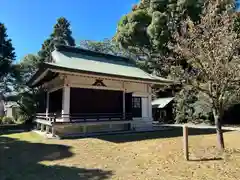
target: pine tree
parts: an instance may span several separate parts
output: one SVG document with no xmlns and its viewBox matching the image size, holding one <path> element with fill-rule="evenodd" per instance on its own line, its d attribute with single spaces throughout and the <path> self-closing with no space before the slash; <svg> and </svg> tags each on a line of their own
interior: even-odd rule
<svg viewBox="0 0 240 180">
<path fill-rule="evenodd" d="M 12 45 L 11 39 L 9 37 L 8 39 L 7 30 L 4 24 L 0 23 L 0 82 L 2 82 L 4 77 L 9 73 L 11 69 L 11 65 L 14 60 L 15 60 L 15 56 L 14 49 Z"/>
<path fill-rule="evenodd" d="M 15 59 L 15 55 L 13 46 L 10 38 L 8 38 L 7 31 L 7 30 L 4 24 L 2 23 L 0 23 L 0 117 L 4 115 L 3 97 L 4 92 L 10 87 L 8 87 L 10 76 L 9 76 L 13 71 L 12 63 Z"/>
<path fill-rule="evenodd" d="M 51 35 L 51 39 L 54 39 L 56 43 L 72 46 L 75 46 L 75 41 L 73 37 L 72 36 L 72 31 L 70 29 L 70 22 L 65 18 L 64 17 L 60 17 L 57 21 L 57 23 L 55 24 L 53 33 Z"/>
<path fill-rule="evenodd" d="M 57 19 L 57 23 L 54 26 L 53 32 L 47 40 L 46 39 L 42 45 L 42 47 L 38 54 L 40 57 L 41 61 L 50 61 L 49 56 L 50 58 L 50 54 L 54 49 L 54 45 L 60 44 L 65 45 L 71 46 L 75 46 L 75 41 L 73 37 L 72 36 L 72 32 L 70 28 L 70 23 L 66 18 L 62 17 L 61 17 Z"/>
</svg>

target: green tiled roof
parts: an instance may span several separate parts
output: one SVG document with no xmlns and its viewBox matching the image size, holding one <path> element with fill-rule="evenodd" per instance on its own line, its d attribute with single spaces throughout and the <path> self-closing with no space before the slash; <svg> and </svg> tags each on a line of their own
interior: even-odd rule
<svg viewBox="0 0 240 180">
<path fill-rule="evenodd" d="M 60 49 L 58 46 L 57 50 L 52 51 L 52 55 L 53 63 L 48 63 L 49 65 L 56 66 L 64 68 L 79 70 L 89 72 L 99 73 L 109 75 L 114 75 L 131 78 L 137 78 L 149 80 L 154 80 L 166 82 L 173 82 L 171 81 L 160 77 L 154 76 L 149 74 L 137 67 L 135 63 L 133 61 L 126 58 L 110 55 L 89 51 L 77 48 L 71 48 L 74 49 L 79 49 L 79 51 L 74 51 L 70 49 L 64 49 L 61 45 Z"/>
<path fill-rule="evenodd" d="M 52 63 L 43 63 L 41 67 L 28 83 L 31 84 L 47 69 L 58 69 L 70 72 L 76 72 L 90 74 L 94 74 L 98 75 L 114 77 L 131 79 L 135 80 L 150 81 L 154 83 L 165 83 L 170 84 L 174 83 L 173 81 L 163 78 L 155 76 L 149 74 L 137 67 L 134 61 L 130 59 L 102 53 L 96 52 L 74 47 L 64 46 L 61 45 L 56 47 L 56 48 L 51 54 Z M 44 77 L 48 79 L 52 77 L 54 75 L 50 75 L 51 77 Z M 48 74 L 44 76 L 49 76 L 49 73 Z M 37 82 L 33 83 L 36 84 Z"/>
</svg>

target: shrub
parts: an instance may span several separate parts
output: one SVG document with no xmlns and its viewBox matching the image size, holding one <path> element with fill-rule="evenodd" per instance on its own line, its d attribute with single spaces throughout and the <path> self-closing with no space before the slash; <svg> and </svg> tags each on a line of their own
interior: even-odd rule
<svg viewBox="0 0 240 180">
<path fill-rule="evenodd" d="M 0 117 L 0 124 L 2 124 L 2 121 L 3 117 L 1 115 Z"/>
<path fill-rule="evenodd" d="M 23 116 L 19 116 L 15 122 L 17 124 L 21 124 L 25 123 L 25 118 Z"/>
<path fill-rule="evenodd" d="M 2 118 L 2 124 L 14 124 L 14 121 L 12 117 L 8 117 L 6 116 Z"/>
</svg>

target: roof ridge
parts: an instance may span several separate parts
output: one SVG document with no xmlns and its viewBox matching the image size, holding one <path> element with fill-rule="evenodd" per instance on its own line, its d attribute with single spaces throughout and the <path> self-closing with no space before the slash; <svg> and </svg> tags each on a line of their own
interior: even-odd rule
<svg viewBox="0 0 240 180">
<path fill-rule="evenodd" d="M 118 56 L 110 54 L 99 52 L 94 51 L 85 49 L 83 48 L 71 46 L 63 45 L 56 45 L 55 48 L 57 51 L 70 52 L 75 53 L 79 53 L 85 55 L 97 57 L 102 57 L 109 58 L 120 61 L 124 61 L 130 63 L 135 64 L 135 61 L 130 58 L 125 57 L 121 56 Z"/>
</svg>

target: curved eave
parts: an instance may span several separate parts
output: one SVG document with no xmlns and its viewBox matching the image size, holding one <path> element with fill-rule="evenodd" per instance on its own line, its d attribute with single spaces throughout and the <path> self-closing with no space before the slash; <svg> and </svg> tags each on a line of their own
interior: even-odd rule
<svg viewBox="0 0 240 180">
<path fill-rule="evenodd" d="M 61 73 L 78 73 L 90 75 L 101 76 L 107 76 L 109 77 L 122 79 L 134 81 L 140 81 L 151 84 L 166 85 L 175 84 L 175 82 L 174 81 L 158 77 L 152 77 L 152 79 L 135 77 L 131 77 L 127 76 L 119 75 L 105 73 L 95 72 L 83 70 L 69 68 L 51 64 L 46 63 L 45 62 L 33 76 L 28 83 L 30 85 L 28 86 L 34 87 L 38 85 L 36 84 L 41 84 L 42 79 L 50 72 Z"/>
<path fill-rule="evenodd" d="M 27 83 L 27 85 L 31 87 L 34 86 L 35 82 L 39 77 L 45 75 L 43 73 L 47 70 L 44 64 L 41 64 L 39 68 L 35 73 L 30 79 Z"/>
<path fill-rule="evenodd" d="M 38 70 L 27 83 L 27 85 L 31 87 L 35 87 L 40 86 L 43 82 L 48 81 L 52 79 L 57 76 L 57 73 L 51 71 L 48 66 L 48 65 L 44 63 L 42 64 L 41 64 Z"/>
</svg>

